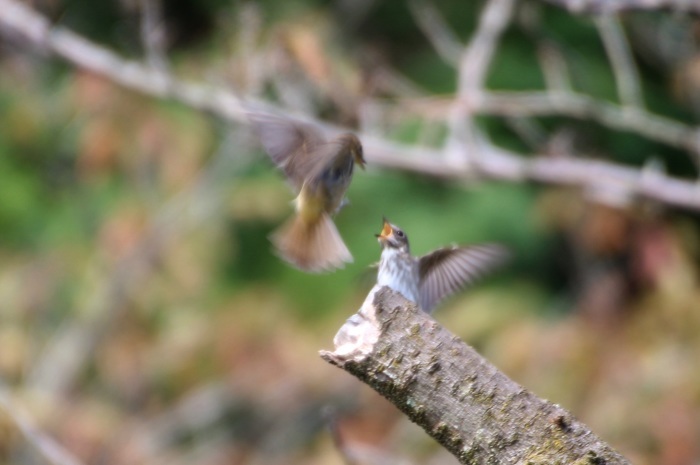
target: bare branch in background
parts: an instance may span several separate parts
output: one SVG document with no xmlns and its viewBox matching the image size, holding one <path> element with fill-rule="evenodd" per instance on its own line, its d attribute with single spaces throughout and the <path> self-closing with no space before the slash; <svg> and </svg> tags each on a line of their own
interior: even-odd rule
<svg viewBox="0 0 700 465">
<path fill-rule="evenodd" d="M 582 423 L 561 407 L 539 398 L 510 379 L 471 348 L 399 294 L 385 287 L 375 288 L 370 293 L 359 311 L 348 320 L 335 337 L 335 352 L 321 351 L 321 357 L 355 376 L 385 397 L 456 457 L 462 463 L 512 463 L 629 464 L 627 460 L 596 436 Z"/>
<path fill-rule="evenodd" d="M 535 40 L 538 60 L 544 76 L 546 87 L 550 92 L 571 92 L 573 88 L 567 62 L 560 45 L 548 37 L 543 37 L 542 31 L 542 20 L 541 15 L 542 5 L 538 3 L 531 3 L 530 2 L 520 4 L 517 14 L 517 23 Z"/>
<path fill-rule="evenodd" d="M 545 0 L 548 2 L 567 9 L 573 13 L 612 13 L 627 10 L 649 10 L 666 9 L 683 12 L 700 13 L 700 3 L 695 0 Z"/>
<path fill-rule="evenodd" d="M 644 106 L 639 74 L 622 26 L 618 18 L 608 13 L 595 18 L 595 22 L 601 36 L 612 67 L 618 92 L 618 96 L 623 107 L 629 107 L 640 108 Z"/>
<path fill-rule="evenodd" d="M 541 64 L 547 87 L 552 92 L 572 92 L 572 87 L 571 82 L 567 66 L 566 61 L 560 49 L 551 43 L 543 43 L 538 46 L 538 57 Z"/>
<path fill-rule="evenodd" d="M 413 0 L 408 3 L 414 19 L 437 53 L 445 62 L 456 68 L 459 66 L 460 59 L 463 49 L 463 45 L 447 24 L 438 10 L 433 3 L 421 0 Z"/>
<path fill-rule="evenodd" d="M 646 197 L 671 205 L 700 210 L 700 192 L 695 183 L 659 174 L 652 183 L 642 182 L 639 170 L 608 162 L 579 159 L 561 160 L 554 164 L 549 158 L 527 157 L 487 144 L 480 147 L 480 155 L 470 165 L 463 160 L 445 159 L 439 150 L 422 147 L 410 147 L 379 137 L 361 134 L 368 161 L 377 166 L 416 172 L 449 179 L 465 179 L 476 174 L 492 179 L 515 181 L 533 180 L 545 183 L 584 187 L 609 183 L 628 190 L 630 194 Z M 51 51 L 74 65 L 96 73 L 118 84 L 154 97 L 174 99 L 193 108 L 207 112 L 229 121 L 245 122 L 245 105 L 243 100 L 230 92 L 222 89 L 179 79 L 169 74 L 120 57 L 64 28 L 51 27 L 47 19 L 16 0 L 0 0 L 0 29 L 22 37 L 31 44 Z M 618 106 L 575 94 L 525 93 L 492 92 L 484 94 L 476 108 L 487 114 L 517 115 L 560 114 L 592 118 L 610 127 L 635 131 L 653 139 L 694 151 L 699 141 L 696 131 L 682 123 L 645 112 L 624 112 Z M 284 110 L 249 99 L 247 105 L 258 105 L 286 114 Z M 342 130 L 317 120 L 316 123 L 330 131 Z"/>
<path fill-rule="evenodd" d="M 446 147 L 448 161 L 471 160 L 479 156 L 482 150 L 481 144 L 485 143 L 484 137 L 473 122 L 474 108 L 484 91 L 486 77 L 500 37 L 511 18 L 514 2 L 510 0 L 489 0 L 480 15 L 477 29 L 468 45 L 463 47 L 435 6 L 425 1 L 414 0 L 410 5 L 415 19 L 439 55 L 448 63 L 457 69 L 458 73 L 457 97 L 449 109 L 448 126 L 449 130 Z"/>
<path fill-rule="evenodd" d="M 237 42 L 239 45 L 240 60 L 233 64 L 237 69 L 237 74 L 243 82 L 239 83 L 239 87 L 246 89 L 247 92 L 253 95 L 259 95 L 265 83 L 263 77 L 265 73 L 265 56 L 258 51 L 262 25 L 261 13 L 258 5 L 252 2 L 248 2 L 241 5 L 237 26 L 238 26 Z"/>
<path fill-rule="evenodd" d="M 482 100 L 479 110 L 485 114 L 511 116 L 562 115 L 595 121 L 607 127 L 636 133 L 655 141 L 696 154 L 700 152 L 700 134 L 697 129 L 675 120 L 643 111 L 625 108 L 615 104 L 593 98 L 587 95 L 573 92 L 493 92 L 486 95 Z"/>
<path fill-rule="evenodd" d="M 141 20 L 141 38 L 148 62 L 152 67 L 163 70 L 167 70 L 168 66 L 166 56 L 166 34 L 165 23 L 163 17 L 163 11 L 162 0 L 140 0 Z"/>
<path fill-rule="evenodd" d="M 700 210 L 700 192 L 695 183 L 661 175 L 651 183 L 641 183 L 639 170 L 608 162 L 574 159 L 552 163 L 549 158 L 525 157 L 489 144 L 480 147 L 480 155 L 470 165 L 463 160 L 445 159 L 439 150 L 407 146 L 379 137 L 361 134 L 368 161 L 373 165 L 415 172 L 450 179 L 465 179 L 476 174 L 497 180 L 520 181 L 527 180 L 580 187 L 609 183 L 628 190 L 631 195 L 639 195 L 671 205 Z M 232 93 L 222 89 L 179 79 L 169 74 L 120 57 L 64 28 L 51 27 L 47 19 L 16 0 L 0 0 L 0 29 L 19 36 L 35 46 L 47 49 L 73 64 L 133 90 L 159 98 L 170 98 L 199 110 L 211 113 L 228 121 L 245 122 L 245 105 L 243 100 Z M 575 94 L 567 95 L 563 98 L 560 94 L 491 92 L 485 95 L 477 107 L 485 113 L 508 115 L 562 114 L 593 118 L 610 127 L 636 131 L 650 138 L 695 151 L 699 140 L 696 131 L 685 124 L 645 112 L 624 112 L 618 106 Z M 248 99 L 248 105 L 259 105 L 285 115 L 285 110 Z M 343 130 L 318 121 L 316 123 L 330 131 Z"/>
<path fill-rule="evenodd" d="M 636 133 L 653 141 L 660 142 L 693 154 L 700 153 L 700 130 L 682 122 L 642 110 L 632 109 L 572 91 L 560 90 L 552 91 L 485 91 L 474 110 L 480 114 L 509 117 L 544 116 L 559 115 L 594 121 L 609 128 Z M 409 110 L 431 115 L 441 115 L 448 111 L 452 103 L 451 99 L 418 99 L 404 100 L 398 104 L 403 107 L 403 111 Z"/>
<path fill-rule="evenodd" d="M 500 38 L 511 20 L 514 8 L 515 0 L 490 0 L 486 4 L 480 16 L 477 28 L 468 45 L 461 55 L 458 79 L 458 98 L 467 98 L 484 90 L 487 75 Z"/>
<path fill-rule="evenodd" d="M 53 439 L 40 430 L 32 419 L 20 406 L 18 400 L 14 398 L 9 389 L 3 382 L 0 382 L 0 408 L 17 426 L 28 443 L 35 447 L 44 458 L 50 463 L 54 465 L 82 465 L 80 461 Z"/>
<path fill-rule="evenodd" d="M 487 75 L 500 38 L 511 20 L 515 1 L 511 0 L 489 0 L 481 12 L 476 30 L 461 56 L 458 71 L 458 79 L 456 100 L 450 109 L 448 123 L 449 132 L 448 139 L 448 156 L 451 149 L 471 161 L 480 156 L 485 142 L 484 137 L 478 129 L 473 119 L 474 113 L 474 106 L 478 104 L 485 89 Z"/>
</svg>

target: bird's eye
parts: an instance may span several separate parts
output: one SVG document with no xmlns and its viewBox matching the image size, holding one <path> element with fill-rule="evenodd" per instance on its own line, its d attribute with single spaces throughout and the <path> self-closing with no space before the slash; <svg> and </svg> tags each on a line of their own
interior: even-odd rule
<svg viewBox="0 0 700 465">
<path fill-rule="evenodd" d="M 399 238 L 403 238 L 404 236 L 404 232 L 400 230 L 398 230 L 397 229 L 396 234 Z"/>
</svg>

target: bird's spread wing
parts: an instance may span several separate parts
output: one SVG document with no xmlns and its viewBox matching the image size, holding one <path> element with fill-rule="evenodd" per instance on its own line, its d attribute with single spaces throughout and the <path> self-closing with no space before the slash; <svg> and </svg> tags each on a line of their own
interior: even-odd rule
<svg viewBox="0 0 700 465">
<path fill-rule="evenodd" d="M 485 244 L 466 247 L 450 247 L 442 248 L 423 256 L 419 259 L 420 287 L 420 304 L 422 309 L 429 313 L 444 299 L 471 283 L 478 278 L 505 262 L 508 256 L 508 252 L 504 247 L 493 244 Z"/>
<path fill-rule="evenodd" d="M 333 154 L 333 143 L 327 142 L 318 128 L 310 124 L 291 119 L 265 113 L 254 113 L 250 112 L 249 118 L 255 131 L 267 153 L 273 161 L 285 174 L 295 189 L 299 192 L 305 180 L 318 175 L 329 163 Z"/>
</svg>

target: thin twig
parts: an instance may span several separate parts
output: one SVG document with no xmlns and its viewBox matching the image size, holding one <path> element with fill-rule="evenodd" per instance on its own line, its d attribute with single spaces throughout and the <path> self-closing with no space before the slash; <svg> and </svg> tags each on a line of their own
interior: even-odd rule
<svg viewBox="0 0 700 465">
<path fill-rule="evenodd" d="M 456 68 L 459 66 L 461 56 L 463 52 L 463 45 L 447 24 L 433 3 L 422 0 L 410 0 L 409 7 L 414 19 L 439 56 L 447 63 Z"/>
<path fill-rule="evenodd" d="M 686 150 L 694 154 L 698 154 L 700 141 L 697 129 L 672 119 L 631 108 L 626 108 L 585 95 L 572 92 L 492 92 L 484 96 L 478 109 L 485 114 L 511 116 L 562 115 L 592 120 L 610 128 L 634 132 L 653 140 Z"/>
<path fill-rule="evenodd" d="M 484 7 L 478 21 L 477 29 L 461 55 L 458 72 L 457 97 L 449 112 L 448 126 L 449 130 L 447 142 L 448 155 L 452 153 L 460 153 L 468 160 L 473 162 L 477 155 L 483 153 L 484 136 L 479 131 L 473 119 L 474 111 L 474 106 L 478 105 L 485 88 L 485 81 L 500 37 L 511 20 L 513 10 L 514 0 L 489 0 Z M 454 155 L 448 158 L 457 159 Z"/>
<path fill-rule="evenodd" d="M 614 73 L 619 98 L 623 107 L 630 107 L 639 108 L 644 107 L 639 75 L 630 47 L 619 19 L 611 14 L 604 14 L 594 19 L 602 39 Z"/>
<path fill-rule="evenodd" d="M 627 10 L 651 10 L 666 9 L 696 13 L 700 13 L 700 3 L 696 0 L 545 0 L 548 2 L 567 9 L 572 12 L 577 13 L 612 13 Z"/>
<path fill-rule="evenodd" d="M 537 48 L 537 55 L 544 77 L 547 89 L 553 92 L 567 92 L 572 90 L 571 80 L 566 59 L 560 45 L 553 40 L 542 33 L 542 5 L 535 3 L 525 3 L 520 5 L 517 17 L 518 23 L 527 34 L 536 42 Z"/>
<path fill-rule="evenodd" d="M 559 47 L 548 41 L 544 41 L 539 44 L 537 49 L 539 61 L 540 61 L 547 87 L 550 91 L 555 93 L 560 92 L 570 92 L 572 89 L 571 81 L 566 61 Z"/>
<path fill-rule="evenodd" d="M 594 121 L 608 128 L 636 133 L 652 141 L 659 142 L 694 154 L 700 152 L 700 130 L 679 121 L 639 109 L 632 109 L 571 91 L 488 91 L 483 93 L 474 110 L 480 114 L 508 117 L 549 116 L 558 115 Z M 398 101 L 398 108 L 404 111 L 418 112 L 436 118 L 446 114 L 452 104 L 452 98 L 417 98 Z"/>
<path fill-rule="evenodd" d="M 512 17 L 515 0 L 490 0 L 486 4 L 480 16 L 477 28 L 468 45 L 461 55 L 458 80 L 458 97 L 462 98 L 477 94 L 485 88 L 486 77 L 500 38 Z"/>
<path fill-rule="evenodd" d="M 147 61 L 152 67 L 163 70 L 167 70 L 168 66 L 165 51 L 166 43 L 165 24 L 163 19 L 162 4 L 162 0 L 140 0 L 141 18 L 141 40 L 146 53 Z"/>
</svg>

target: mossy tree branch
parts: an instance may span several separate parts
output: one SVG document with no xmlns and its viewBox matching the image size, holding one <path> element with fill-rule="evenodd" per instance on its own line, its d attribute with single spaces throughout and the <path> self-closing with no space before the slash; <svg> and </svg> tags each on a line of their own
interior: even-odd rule
<svg viewBox="0 0 700 465">
<path fill-rule="evenodd" d="M 325 360 L 346 370 L 388 399 L 464 464 L 502 463 L 507 464 L 626 464 L 630 463 L 561 407 L 539 398 L 510 379 L 482 357 L 474 350 L 400 295 L 387 288 L 375 289 L 369 295 L 358 313 L 352 316 L 336 335 L 334 352 L 321 351 L 321 355 Z"/>
</svg>

